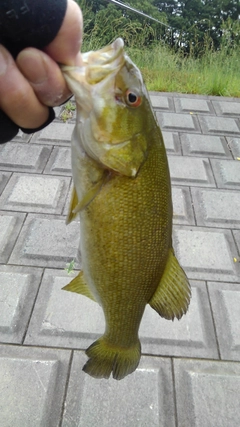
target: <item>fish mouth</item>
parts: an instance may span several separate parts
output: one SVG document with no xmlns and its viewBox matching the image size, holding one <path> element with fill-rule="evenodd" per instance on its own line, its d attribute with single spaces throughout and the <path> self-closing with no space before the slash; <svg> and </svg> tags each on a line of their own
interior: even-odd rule
<svg viewBox="0 0 240 427">
<path fill-rule="evenodd" d="M 98 83 L 104 79 L 110 74 L 115 73 L 123 66 L 125 61 L 123 49 L 124 49 L 124 43 L 123 39 L 119 38 L 114 41 L 114 42 L 107 46 L 97 51 L 92 51 L 82 54 L 83 63 L 86 68 L 86 79 L 89 84 L 94 84 Z"/>
<path fill-rule="evenodd" d="M 68 86 L 72 93 L 74 93 L 78 104 L 87 112 L 91 111 L 92 105 L 91 96 L 94 86 L 102 83 L 107 85 L 108 77 L 114 78 L 114 77 L 123 66 L 125 64 L 124 47 L 124 39 L 118 38 L 111 44 L 97 51 L 91 51 L 82 54 L 83 65 L 81 67 L 65 66 L 60 66 Z"/>
</svg>

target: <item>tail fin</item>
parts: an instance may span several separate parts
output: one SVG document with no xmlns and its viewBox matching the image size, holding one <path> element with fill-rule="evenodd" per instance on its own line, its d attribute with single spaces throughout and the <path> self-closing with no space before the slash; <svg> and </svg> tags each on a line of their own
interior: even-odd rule
<svg viewBox="0 0 240 427">
<path fill-rule="evenodd" d="M 88 355 L 89 359 L 83 368 L 83 371 L 95 378 L 104 378 L 108 379 L 111 373 L 114 379 L 119 380 L 123 379 L 127 375 L 135 371 L 139 363 L 141 355 L 141 347 L 139 339 L 136 344 L 129 348 L 123 348 L 111 345 L 104 336 L 102 337 L 96 341 L 86 350 L 86 354 Z"/>
</svg>

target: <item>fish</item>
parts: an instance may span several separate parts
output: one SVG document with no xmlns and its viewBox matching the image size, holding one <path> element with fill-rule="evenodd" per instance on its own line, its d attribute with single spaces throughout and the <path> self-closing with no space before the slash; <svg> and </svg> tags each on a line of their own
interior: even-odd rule
<svg viewBox="0 0 240 427">
<path fill-rule="evenodd" d="M 191 296 L 190 284 L 184 271 L 176 258 L 172 244 L 172 217 L 173 213 L 170 177 L 167 157 L 162 134 L 153 110 L 149 96 L 140 71 L 125 52 L 123 39 L 119 38 L 100 50 L 83 53 L 83 63 L 81 67 L 62 66 L 62 72 L 69 88 L 75 96 L 77 108 L 77 118 L 71 141 L 72 171 L 74 185 L 67 220 L 67 224 L 80 215 L 80 249 L 82 268 L 78 275 L 62 289 L 81 294 L 97 302 L 102 308 L 105 319 L 105 332 L 86 351 L 88 359 L 82 370 L 95 378 L 112 378 L 120 380 L 135 371 L 141 358 L 141 344 L 139 338 L 139 328 L 147 303 L 162 317 L 169 320 L 180 319 L 187 311 Z"/>
</svg>

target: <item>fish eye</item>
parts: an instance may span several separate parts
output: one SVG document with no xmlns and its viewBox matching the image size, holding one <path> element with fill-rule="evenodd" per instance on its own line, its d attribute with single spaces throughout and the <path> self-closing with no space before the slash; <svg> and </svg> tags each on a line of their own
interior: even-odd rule
<svg viewBox="0 0 240 427">
<path fill-rule="evenodd" d="M 130 90 L 127 90 L 126 93 L 126 101 L 129 106 L 137 107 L 141 105 L 142 100 L 140 96 L 134 92 Z"/>
</svg>

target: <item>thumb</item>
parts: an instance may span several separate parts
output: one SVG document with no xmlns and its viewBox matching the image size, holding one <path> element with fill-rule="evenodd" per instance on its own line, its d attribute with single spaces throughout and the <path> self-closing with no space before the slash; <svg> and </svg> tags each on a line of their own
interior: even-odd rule
<svg viewBox="0 0 240 427">
<path fill-rule="evenodd" d="M 80 9 L 76 2 L 72 0 L 68 0 L 67 10 L 61 27 L 56 37 L 44 50 L 52 59 L 59 63 L 67 65 L 82 65 L 80 51 L 82 41 L 83 25 L 82 14 Z"/>
</svg>

